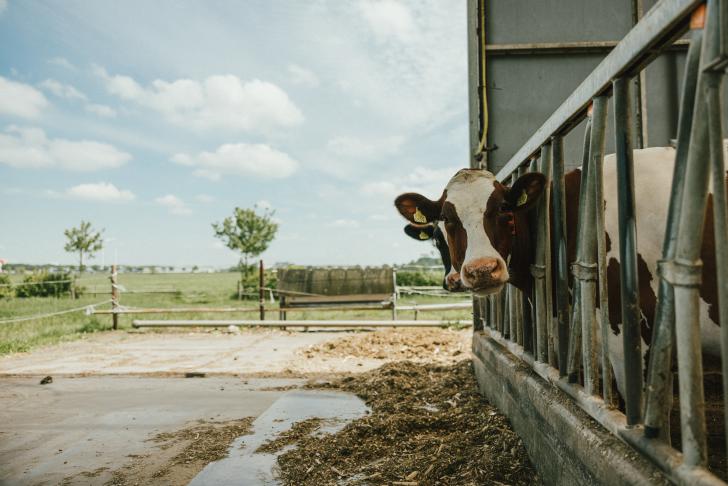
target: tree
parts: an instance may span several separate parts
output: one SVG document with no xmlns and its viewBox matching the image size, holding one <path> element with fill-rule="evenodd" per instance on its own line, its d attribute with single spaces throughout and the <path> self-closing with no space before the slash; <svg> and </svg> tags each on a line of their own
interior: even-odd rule
<svg viewBox="0 0 728 486">
<path fill-rule="evenodd" d="M 102 233 L 103 229 L 100 231 L 95 231 L 92 227 L 90 222 L 86 222 L 82 220 L 79 226 L 64 230 L 64 233 L 67 239 L 67 243 L 64 247 L 65 251 L 72 253 L 79 252 L 79 272 L 82 273 L 84 268 L 84 254 L 91 258 L 94 254 L 102 249 L 103 245 Z"/>
<path fill-rule="evenodd" d="M 275 211 L 263 208 L 261 215 L 256 211 L 260 208 L 256 206 L 252 209 L 235 208 L 233 216 L 226 218 L 220 223 L 212 223 L 216 237 L 222 240 L 230 250 L 241 252 L 240 269 L 244 283 L 251 270 L 249 263 L 250 259 L 258 256 L 266 250 L 276 234 L 279 225 L 272 220 Z"/>
</svg>

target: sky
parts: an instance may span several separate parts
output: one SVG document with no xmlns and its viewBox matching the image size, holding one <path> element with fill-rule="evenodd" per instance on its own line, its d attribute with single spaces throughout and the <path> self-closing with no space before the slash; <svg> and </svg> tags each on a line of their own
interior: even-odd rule
<svg viewBox="0 0 728 486">
<path fill-rule="evenodd" d="M 0 0 L 0 258 L 23 263 L 74 263 L 77 257 L 64 251 L 63 230 L 86 220 L 104 231 L 105 251 L 89 263 L 229 266 L 239 257 L 214 238 L 211 224 L 232 214 L 234 207 L 272 208 L 280 231 L 262 258 L 266 261 L 314 265 L 371 265 L 403 263 L 434 252 L 429 243 L 410 240 L 402 231 L 405 222 L 391 204 L 398 193 L 413 190 L 437 199 L 450 176 L 468 164 L 466 18 L 465 3 L 448 0 L 218 0 L 212 1 Z"/>
</svg>

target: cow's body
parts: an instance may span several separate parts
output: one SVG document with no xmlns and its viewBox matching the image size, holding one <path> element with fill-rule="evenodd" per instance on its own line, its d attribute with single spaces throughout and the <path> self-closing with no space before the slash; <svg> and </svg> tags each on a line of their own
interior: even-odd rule
<svg viewBox="0 0 728 486">
<path fill-rule="evenodd" d="M 406 218 L 412 207 L 430 219 L 447 218 L 446 231 L 453 268 L 460 272 L 465 287 L 481 294 L 497 292 L 508 281 L 529 295 L 531 287 L 530 266 L 535 260 L 535 236 L 530 233 L 527 214 L 541 194 L 545 180 L 541 174 L 527 174 L 517 180 L 512 188 L 504 187 L 487 171 L 465 169 L 455 174 L 439 201 L 431 201 L 409 193 L 399 197 L 398 209 Z M 636 194 L 638 259 L 640 303 L 644 318 L 641 325 L 644 353 L 648 350 L 655 313 L 658 281 L 656 267 L 661 255 L 670 196 L 675 154 L 675 149 L 659 147 L 634 151 L 634 170 Z M 607 264 L 610 326 L 610 358 L 621 391 L 624 374 L 621 338 L 621 312 L 620 303 L 617 189 L 615 155 L 608 155 L 604 161 L 605 227 L 607 235 Z M 709 197 L 701 255 L 704 265 L 700 307 L 703 350 L 705 357 L 720 357 L 712 204 Z M 575 260 L 575 253 L 580 171 L 576 170 L 565 174 L 565 189 L 567 229 L 567 252 L 569 264 Z"/>
</svg>

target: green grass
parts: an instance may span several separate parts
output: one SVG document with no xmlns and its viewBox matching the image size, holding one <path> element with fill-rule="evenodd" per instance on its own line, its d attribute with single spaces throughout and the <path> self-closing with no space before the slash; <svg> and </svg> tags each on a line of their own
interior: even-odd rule
<svg viewBox="0 0 728 486">
<path fill-rule="evenodd" d="M 235 298 L 236 286 L 239 274 L 231 272 L 207 274 L 119 274 L 119 282 L 126 290 L 173 289 L 180 291 L 175 294 L 122 294 L 121 301 L 122 306 L 148 308 L 257 306 L 257 300 L 239 301 Z M 0 355 L 28 351 L 36 347 L 80 338 L 91 333 L 111 330 L 111 315 L 88 315 L 80 312 L 53 317 L 9 324 L 0 324 Z M 93 295 L 86 293 L 74 301 L 68 297 L 48 298 L 0 299 L 0 320 L 55 312 L 93 304 L 110 299 L 110 295 Z M 391 310 L 363 310 L 359 311 L 334 311 L 288 312 L 288 319 L 390 319 Z M 257 318 L 257 313 L 182 313 L 172 314 L 121 315 L 119 321 L 120 328 L 129 330 L 133 318 L 162 319 L 216 319 Z M 108 274 L 83 275 L 78 282 L 88 290 L 109 291 L 110 287 Z M 444 311 L 420 312 L 419 319 L 437 319 L 454 320 L 471 318 L 469 309 Z M 404 297 L 399 301 L 400 305 L 439 303 L 466 300 L 466 296 L 462 294 L 446 298 L 420 296 Z M 278 319 L 277 302 L 271 305 L 266 294 L 267 319 Z M 411 319 L 415 313 L 411 311 L 399 311 L 398 319 Z M 98 309 L 109 309 L 111 304 L 105 304 Z M 22 280 L 21 276 L 12 276 L 15 282 Z"/>
</svg>

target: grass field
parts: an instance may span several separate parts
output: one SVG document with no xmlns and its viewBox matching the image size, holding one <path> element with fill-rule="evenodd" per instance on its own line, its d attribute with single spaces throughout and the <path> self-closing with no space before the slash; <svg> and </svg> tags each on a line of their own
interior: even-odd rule
<svg viewBox="0 0 728 486">
<path fill-rule="evenodd" d="M 229 273 L 164 274 L 119 274 L 119 283 L 128 291 L 174 289 L 179 292 L 172 294 L 153 293 L 149 294 L 122 293 L 120 302 L 123 306 L 148 308 L 197 307 L 221 307 L 257 305 L 257 300 L 238 301 L 236 297 L 236 284 L 240 274 Z M 35 347 L 84 337 L 91 333 L 111 330 L 111 315 L 87 315 L 83 311 L 58 316 L 13 323 L 0 323 L 0 355 L 31 350 Z M 28 298 L 0 299 L 0 320 L 51 313 L 106 302 L 97 309 L 109 309 L 109 293 L 93 295 L 91 292 L 110 292 L 109 275 L 93 274 L 78 279 L 78 283 L 86 289 L 86 293 L 74 301 L 70 297 L 52 298 Z M 329 311 L 289 312 L 288 319 L 390 319 L 391 310 L 363 310 L 359 311 Z M 258 313 L 197 313 L 149 314 L 142 317 L 152 319 L 214 319 L 257 318 Z M 451 297 L 406 296 L 399 301 L 401 305 L 454 302 L 468 299 L 464 294 Z M 471 314 L 468 309 L 421 313 L 419 319 L 469 319 Z M 133 316 L 121 315 L 119 321 L 121 330 L 130 329 Z M 266 304 L 272 310 L 266 314 L 272 319 L 278 319 L 277 305 L 267 300 Z M 411 319 L 413 312 L 399 311 L 398 319 Z M 15 282 L 20 282 L 21 276 L 12 276 Z"/>
</svg>

